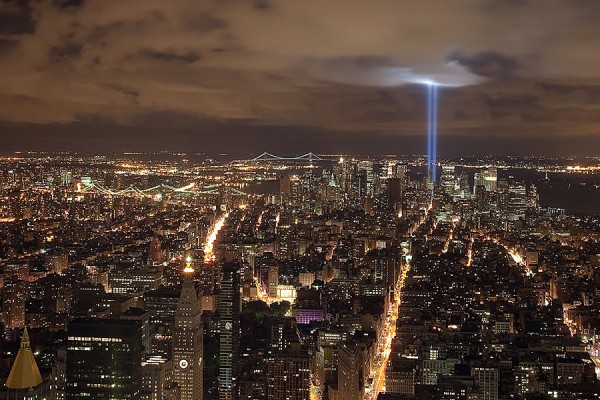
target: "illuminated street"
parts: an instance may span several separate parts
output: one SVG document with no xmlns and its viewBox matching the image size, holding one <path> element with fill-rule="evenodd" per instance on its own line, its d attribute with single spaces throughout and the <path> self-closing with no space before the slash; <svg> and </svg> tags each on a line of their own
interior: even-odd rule
<svg viewBox="0 0 600 400">
<path fill-rule="evenodd" d="M 396 334 L 396 323 L 398 316 L 398 309 L 401 299 L 401 292 L 407 275 L 410 269 L 410 264 L 406 264 L 403 268 L 395 288 L 395 294 L 386 314 L 387 317 L 380 337 L 377 344 L 377 355 L 374 363 L 372 381 L 372 386 L 365 386 L 365 394 L 364 398 L 370 400 L 376 399 L 378 394 L 385 389 L 385 376 L 387 364 L 391 351 L 392 342 Z"/>
<path fill-rule="evenodd" d="M 223 226 L 228 215 L 228 213 L 225 213 L 216 220 L 210 228 L 206 240 L 203 250 L 204 250 L 204 261 L 209 262 L 213 260 L 213 256 L 214 244 L 217 239 L 219 232 Z"/>
</svg>

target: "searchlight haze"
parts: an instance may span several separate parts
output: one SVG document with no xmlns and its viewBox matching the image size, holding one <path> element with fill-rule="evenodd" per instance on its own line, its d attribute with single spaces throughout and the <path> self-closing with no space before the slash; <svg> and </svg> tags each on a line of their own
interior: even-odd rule
<svg viewBox="0 0 600 400">
<path fill-rule="evenodd" d="M 456 61 L 451 61 L 432 66 L 407 67 L 383 58 L 366 57 L 364 58 L 344 58 L 332 60 L 309 60 L 304 63 L 303 67 L 318 79 L 338 83 L 369 86 L 390 87 L 412 84 L 435 85 L 445 87 L 461 87 L 482 84 L 486 79 L 470 72 Z"/>
</svg>

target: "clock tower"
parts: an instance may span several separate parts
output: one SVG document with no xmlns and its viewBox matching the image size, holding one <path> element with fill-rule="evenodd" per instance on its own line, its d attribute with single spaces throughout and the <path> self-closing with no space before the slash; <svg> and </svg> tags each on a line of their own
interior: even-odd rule
<svg viewBox="0 0 600 400">
<path fill-rule="evenodd" d="M 203 396 L 203 330 L 201 318 L 202 308 L 193 282 L 194 271 L 191 265 L 192 260 L 188 256 L 184 272 L 184 281 L 177 306 L 173 336 L 173 359 L 174 379 L 180 387 L 180 400 L 201 400 Z"/>
</svg>

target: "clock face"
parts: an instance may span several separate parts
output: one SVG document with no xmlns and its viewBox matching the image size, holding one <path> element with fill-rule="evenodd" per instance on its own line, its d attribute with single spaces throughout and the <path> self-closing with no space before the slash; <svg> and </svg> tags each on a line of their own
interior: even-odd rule
<svg viewBox="0 0 600 400">
<path fill-rule="evenodd" d="M 187 360 L 183 359 L 181 360 L 180 360 L 179 364 L 180 368 L 184 369 L 188 367 L 188 365 L 189 365 Z"/>
<path fill-rule="evenodd" d="M 229 322 L 228 321 L 225 325 L 225 327 L 227 330 L 231 330 L 232 328 L 232 324 Z"/>
</svg>

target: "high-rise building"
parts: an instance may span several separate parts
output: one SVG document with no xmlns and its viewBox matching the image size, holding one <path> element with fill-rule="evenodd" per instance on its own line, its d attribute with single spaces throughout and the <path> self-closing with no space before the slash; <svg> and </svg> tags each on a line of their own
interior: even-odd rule
<svg viewBox="0 0 600 400">
<path fill-rule="evenodd" d="M 25 303 L 29 295 L 28 289 L 29 283 L 23 280 L 17 280 L 12 278 L 4 281 L 3 296 L 2 308 L 4 316 L 4 323 L 6 328 L 12 329 L 25 327 Z"/>
<path fill-rule="evenodd" d="M 220 333 L 219 338 L 220 345 L 219 364 L 219 400 L 230 400 L 235 398 L 238 362 L 239 354 L 238 355 L 240 332 L 240 316 L 241 306 L 239 272 L 239 264 L 235 263 L 225 263 L 222 267 L 220 292 L 218 296 L 219 328 Z"/>
<path fill-rule="evenodd" d="M 201 317 L 202 311 L 201 304 L 198 298 L 193 279 L 194 270 L 191 266 L 191 259 L 188 259 L 184 272 L 184 280 L 176 311 L 172 346 L 173 352 L 174 380 L 180 387 L 180 400 L 193 400 L 202 399 L 203 393 L 203 330 Z"/>
<path fill-rule="evenodd" d="M 455 166 L 448 165 L 444 165 L 442 168 L 441 181 L 441 185 L 445 192 L 451 195 L 454 195 L 456 190 L 455 189 L 456 178 L 455 171 Z"/>
<path fill-rule="evenodd" d="M 162 270 L 157 267 L 150 267 L 146 268 L 139 268 L 123 270 L 123 269 L 114 270 L 109 275 L 109 283 L 113 293 L 122 293 L 120 294 L 139 292 L 147 290 L 157 289 L 163 282 Z"/>
<path fill-rule="evenodd" d="M 151 347 L 148 353 L 159 354 L 170 357 L 172 353 L 172 331 L 174 324 L 178 300 L 181 292 L 175 288 L 168 288 L 162 287 L 155 290 L 146 291 L 143 297 L 146 311 L 150 312 L 150 322 L 156 332 L 151 339 Z"/>
<path fill-rule="evenodd" d="M 270 319 L 270 343 L 267 353 L 267 400 L 309 400 L 310 388 L 310 357 L 299 336 L 295 319 L 288 317 L 279 317 Z"/>
<path fill-rule="evenodd" d="M 537 209 L 539 206 L 539 197 L 536 185 L 532 183 L 529 187 L 528 200 L 529 198 L 529 207 L 533 209 Z"/>
<path fill-rule="evenodd" d="M 279 276 L 279 269 L 277 264 L 269 266 L 268 275 L 268 296 L 272 298 L 276 298 L 277 296 L 277 291 Z"/>
<path fill-rule="evenodd" d="M 483 400 L 498 400 L 498 395 L 499 373 L 498 368 L 480 367 L 475 367 L 471 369 L 471 373 L 474 379 L 476 384 L 479 386 L 480 396 L 479 398 Z"/>
<path fill-rule="evenodd" d="M 181 398 L 180 392 L 180 388 L 173 380 L 173 369 L 172 360 L 159 356 L 155 355 L 146 357 L 142 363 L 142 400 L 177 400 Z"/>
<path fill-rule="evenodd" d="M 388 202 L 390 206 L 394 208 L 395 211 L 401 211 L 402 205 L 402 180 L 399 178 L 390 178 L 388 181 Z"/>
<path fill-rule="evenodd" d="M 310 397 L 310 360 L 308 352 L 300 347 L 283 353 L 278 353 L 271 356 L 267 363 L 267 400 L 308 400 Z"/>
<path fill-rule="evenodd" d="M 528 207 L 528 202 L 526 186 L 524 182 L 510 182 L 508 189 L 508 202 L 509 220 L 517 220 L 525 217 L 525 213 Z"/>
<path fill-rule="evenodd" d="M 280 201 L 284 203 L 286 203 L 290 198 L 292 190 L 291 178 L 289 174 L 282 174 L 279 178 L 279 187 Z"/>
<path fill-rule="evenodd" d="M 66 384 L 66 400 L 73 400 L 88 399 L 93 400 L 119 399 L 136 400 L 140 399 L 141 391 L 142 334 L 140 322 L 133 320 L 85 318 L 72 321 L 68 324 Z"/>
<path fill-rule="evenodd" d="M 497 170 L 495 167 L 491 167 L 481 172 L 481 177 L 483 185 L 487 192 L 495 192 L 497 189 Z"/>
<path fill-rule="evenodd" d="M 343 341 L 338 346 L 338 393 L 340 399 L 354 400 L 358 400 L 362 398 L 363 381 L 362 370 L 362 353 L 360 345 L 358 341 Z"/>
</svg>

